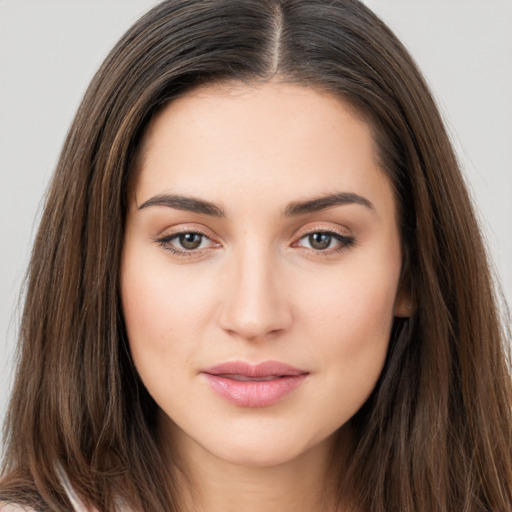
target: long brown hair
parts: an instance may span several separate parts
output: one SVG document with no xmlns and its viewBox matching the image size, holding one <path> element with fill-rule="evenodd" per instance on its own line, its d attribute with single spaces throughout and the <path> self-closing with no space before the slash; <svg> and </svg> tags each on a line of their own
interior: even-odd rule
<svg viewBox="0 0 512 512">
<path fill-rule="evenodd" d="M 69 132 L 46 201 L 31 260 L 20 337 L 18 369 L 6 424 L 6 447 L 0 498 L 43 510 L 64 511 L 70 508 L 58 471 L 64 473 L 81 499 L 103 511 L 113 511 L 117 499 L 137 510 L 166 511 L 179 510 L 179 496 L 173 485 L 178 468 L 166 468 L 156 440 L 156 405 L 143 386 L 131 361 L 120 303 L 118 278 L 126 207 L 126 189 L 135 153 L 148 122 L 163 105 L 196 86 L 219 81 L 259 82 L 274 79 L 323 89 L 341 97 L 372 127 L 381 163 L 396 192 L 404 257 L 404 276 L 412 290 L 414 313 L 409 321 L 396 320 L 386 364 L 375 391 L 352 420 L 357 440 L 339 492 L 352 497 L 354 508 L 368 512 L 483 512 L 512 510 L 511 412 L 512 398 L 507 342 L 500 319 L 483 242 L 459 168 L 436 105 L 412 59 L 390 30 L 366 6 L 354 0 L 169 0 L 154 8 L 132 27 L 110 53 L 90 85 Z"/>
</svg>

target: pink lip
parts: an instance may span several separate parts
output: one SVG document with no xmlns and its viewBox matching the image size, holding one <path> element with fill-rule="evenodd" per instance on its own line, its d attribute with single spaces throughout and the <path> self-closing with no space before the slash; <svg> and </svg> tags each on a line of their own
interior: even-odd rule
<svg viewBox="0 0 512 512">
<path fill-rule="evenodd" d="M 272 405 L 280 401 L 297 389 L 309 373 L 280 362 L 268 361 L 255 365 L 240 361 L 223 363 L 201 371 L 207 380 L 213 391 L 226 400 L 236 405 L 244 407 L 263 407 Z"/>
</svg>

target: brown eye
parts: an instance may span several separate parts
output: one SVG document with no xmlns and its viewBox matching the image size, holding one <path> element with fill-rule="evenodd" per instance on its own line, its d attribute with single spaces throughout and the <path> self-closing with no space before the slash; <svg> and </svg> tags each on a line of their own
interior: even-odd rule
<svg viewBox="0 0 512 512">
<path fill-rule="evenodd" d="M 199 234 L 195 233 L 183 233 L 178 236 L 178 240 L 181 247 L 187 250 L 193 250 L 199 248 L 202 242 L 203 236 Z"/>
<path fill-rule="evenodd" d="M 319 233 L 313 233 L 308 236 L 308 241 L 311 248 L 317 250 L 324 250 L 329 248 L 331 244 L 332 240 L 332 236 L 327 233 L 317 232 Z"/>
</svg>

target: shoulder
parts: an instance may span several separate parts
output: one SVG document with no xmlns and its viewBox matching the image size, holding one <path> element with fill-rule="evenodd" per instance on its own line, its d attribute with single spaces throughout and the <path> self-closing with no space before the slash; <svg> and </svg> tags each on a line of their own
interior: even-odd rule
<svg viewBox="0 0 512 512">
<path fill-rule="evenodd" d="M 36 512 L 35 510 L 21 505 L 14 504 L 3 502 L 0 501 L 0 512 Z"/>
</svg>

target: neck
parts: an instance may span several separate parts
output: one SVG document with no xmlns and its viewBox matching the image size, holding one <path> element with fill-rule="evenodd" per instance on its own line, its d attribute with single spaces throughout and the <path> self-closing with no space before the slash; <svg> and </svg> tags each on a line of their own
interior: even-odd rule
<svg viewBox="0 0 512 512">
<path fill-rule="evenodd" d="M 334 439 L 334 435 L 294 459 L 277 465 L 261 466 L 252 466 L 236 464 L 219 458 L 207 451 L 190 438 L 180 439 L 180 462 L 187 481 L 180 486 L 183 492 L 181 500 L 184 512 L 237 512 L 241 509 L 245 512 L 254 512 L 258 511 L 275 512 L 286 510 L 297 512 L 311 512 L 321 510 L 325 512 L 339 512 L 336 502 L 337 494 L 336 490 L 339 474 L 339 467 L 335 468 L 331 461 Z"/>
<path fill-rule="evenodd" d="M 239 511 L 250 512 L 264 510 L 268 512 L 291 510 L 298 512 L 310 512 L 316 510 L 335 510 L 332 506 L 332 489 L 329 484 L 330 479 L 321 453 L 316 449 L 304 454 L 298 459 L 277 466 L 263 467 L 242 466 L 221 460 L 209 454 L 203 453 L 199 464 L 185 463 L 189 470 L 191 490 L 188 494 L 189 509 L 196 511 L 220 512 Z"/>
</svg>

